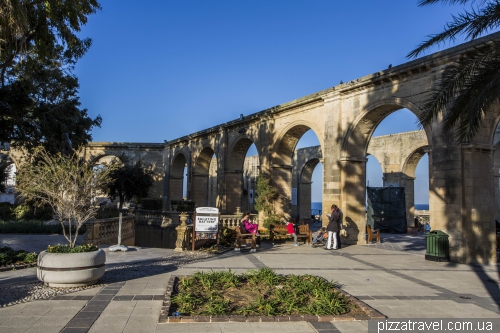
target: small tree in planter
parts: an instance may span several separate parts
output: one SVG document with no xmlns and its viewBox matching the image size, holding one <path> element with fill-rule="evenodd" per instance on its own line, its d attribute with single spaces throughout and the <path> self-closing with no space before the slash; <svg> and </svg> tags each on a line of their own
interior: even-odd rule
<svg viewBox="0 0 500 333">
<path fill-rule="evenodd" d="M 40 280 L 53 287 L 70 287 L 94 284 L 105 272 L 105 252 L 92 245 L 83 245 L 75 247 L 79 230 L 85 222 L 95 217 L 98 208 L 91 203 L 95 190 L 107 182 L 109 175 L 109 169 L 95 170 L 92 165 L 79 158 L 78 152 L 64 156 L 59 153 L 51 156 L 44 148 L 37 148 L 34 157 L 34 163 L 26 164 L 21 168 L 18 177 L 17 189 L 28 199 L 34 199 L 43 204 L 49 205 L 61 223 L 65 238 L 69 241 L 69 246 L 49 246 L 48 251 L 42 251 L 38 257 L 37 268 L 37 275 Z M 64 224 L 66 221 L 70 225 L 67 233 Z M 73 223 L 75 227 L 75 232 L 70 231 Z"/>
<path fill-rule="evenodd" d="M 92 165 L 81 159 L 76 152 L 68 156 L 60 154 L 51 155 L 41 146 L 34 154 L 34 163 L 26 163 L 18 172 L 16 188 L 26 199 L 33 199 L 40 203 L 51 207 L 62 225 L 64 237 L 68 240 L 70 248 L 74 248 L 77 240 L 78 231 L 85 222 L 95 217 L 98 208 L 91 203 L 95 190 L 103 186 L 109 179 L 109 169 L 94 170 Z M 65 222 L 76 227 L 73 234 L 71 226 L 66 232 Z"/>
</svg>

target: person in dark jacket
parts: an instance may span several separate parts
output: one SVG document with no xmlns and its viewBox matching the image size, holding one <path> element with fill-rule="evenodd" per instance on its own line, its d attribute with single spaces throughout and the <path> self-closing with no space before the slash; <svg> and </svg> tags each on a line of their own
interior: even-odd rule
<svg viewBox="0 0 500 333">
<path fill-rule="evenodd" d="M 338 210 L 338 208 L 335 204 L 331 206 L 332 211 L 330 215 L 328 216 L 329 218 L 329 222 L 327 226 L 326 225 L 326 230 L 328 233 L 327 250 L 331 250 L 332 248 L 332 238 L 333 240 L 333 249 L 337 249 L 338 247 L 337 233 L 339 232 L 339 226 L 340 214 Z"/>
</svg>

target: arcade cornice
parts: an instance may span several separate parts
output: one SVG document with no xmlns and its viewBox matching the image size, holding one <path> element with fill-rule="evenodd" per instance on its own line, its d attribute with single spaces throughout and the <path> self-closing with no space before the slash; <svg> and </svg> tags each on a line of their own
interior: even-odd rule
<svg viewBox="0 0 500 333">
<path fill-rule="evenodd" d="M 375 73 L 344 83 L 335 86 L 304 97 L 269 108 L 228 122 L 169 141 L 165 140 L 164 144 L 165 148 L 187 142 L 196 138 L 205 137 L 221 132 L 221 130 L 236 130 L 255 120 L 263 120 L 271 118 L 280 113 L 296 108 L 302 107 L 313 103 L 330 99 L 335 95 L 344 95 L 368 88 L 383 85 L 423 73 L 430 71 L 450 63 L 454 61 L 464 54 L 490 42 L 496 41 L 500 41 L 500 31 L 457 46 L 425 56 L 391 68 L 379 71 Z"/>
<path fill-rule="evenodd" d="M 133 142 L 135 143 L 129 142 L 90 142 L 86 144 L 86 148 L 91 149 L 103 149 L 101 148 L 110 149 L 145 149 L 143 148 L 149 149 L 164 150 L 164 143 L 139 143 Z"/>
</svg>

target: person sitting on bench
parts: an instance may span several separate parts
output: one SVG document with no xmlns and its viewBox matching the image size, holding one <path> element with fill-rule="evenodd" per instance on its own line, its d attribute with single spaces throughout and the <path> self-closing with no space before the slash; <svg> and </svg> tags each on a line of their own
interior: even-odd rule
<svg viewBox="0 0 500 333">
<path fill-rule="evenodd" d="M 250 220 L 250 212 L 244 212 L 241 221 L 241 223 L 244 227 L 247 233 L 254 234 L 258 235 L 258 224 L 252 223 Z"/>
</svg>

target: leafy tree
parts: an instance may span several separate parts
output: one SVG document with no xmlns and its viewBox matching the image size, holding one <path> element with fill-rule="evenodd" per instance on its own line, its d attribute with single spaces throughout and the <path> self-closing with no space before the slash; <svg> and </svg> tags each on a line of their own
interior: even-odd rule
<svg viewBox="0 0 500 333">
<path fill-rule="evenodd" d="M 455 63 L 447 67 L 436 87 L 430 95 L 428 100 L 423 106 L 419 119 L 424 126 L 430 124 L 441 112 L 443 116 L 442 126 L 446 131 L 454 130 L 459 142 L 471 140 L 477 133 L 484 117 L 485 113 L 500 96 L 500 42 L 491 41 L 487 44 L 470 52 Z M 475 39 L 499 27 L 500 23 L 500 2 L 495 0 L 483 0 L 478 2 L 476 7 L 453 17 L 452 21 L 448 22 L 443 32 L 428 36 L 430 37 L 407 55 L 412 58 L 420 55 L 431 47 L 447 41 L 454 41 L 457 36 L 463 35 L 467 41 Z M 465 4 L 469 2 L 474 3 L 474 0 L 420 0 L 418 5 L 423 6 L 439 3 L 450 4 Z"/>
<path fill-rule="evenodd" d="M 132 164 L 121 156 L 122 161 L 126 162 L 120 167 L 114 168 L 110 170 L 110 179 L 105 187 L 111 198 L 113 199 L 117 197 L 119 198 L 119 209 L 122 209 L 124 202 L 131 200 L 134 198 L 143 198 L 148 196 L 149 190 L 153 184 L 153 171 L 149 166 L 145 166 L 140 160 Z"/>
<path fill-rule="evenodd" d="M 97 0 L 74 0 L 70 1 L 50 0 L 0 0 L 0 121 L 2 125 L 0 132 L 0 141 L 9 141 L 14 146 L 22 146 L 31 151 L 34 144 L 43 143 L 52 153 L 60 143 L 61 133 L 68 133 L 76 147 L 92 139 L 88 132 L 95 126 L 101 126 L 101 116 L 91 119 L 87 114 L 87 110 L 79 108 L 80 104 L 77 95 L 79 86 L 78 81 L 71 73 L 77 60 L 85 54 L 91 44 L 90 38 L 80 39 L 76 35 L 87 21 L 87 16 L 101 9 Z"/>
<path fill-rule="evenodd" d="M 255 204 L 255 209 L 260 212 L 264 212 L 264 218 L 263 227 L 269 228 L 269 224 L 275 224 L 279 222 L 280 218 L 276 212 L 275 207 L 275 203 L 279 198 L 279 193 L 277 189 L 269 184 L 269 180 L 262 175 L 259 175 L 257 179 L 256 189 Z"/>
<path fill-rule="evenodd" d="M 26 199 L 38 202 L 42 205 L 49 205 L 61 223 L 64 235 L 72 249 L 75 245 L 79 229 L 87 221 L 96 215 L 98 208 L 90 203 L 96 190 L 108 182 L 110 169 L 102 169 L 95 173 L 92 165 L 78 157 L 81 152 L 77 151 L 69 156 L 64 156 L 60 153 L 50 154 L 42 147 L 37 147 L 34 152 L 34 159 L 37 163 L 26 163 L 21 167 L 16 180 L 16 188 Z M 65 222 L 73 223 L 76 229 L 73 234 L 70 227 L 66 233 Z"/>
<path fill-rule="evenodd" d="M 0 140 L 13 142 L 13 145 L 24 146 L 30 153 L 36 145 L 43 144 L 51 154 L 59 151 L 61 143 L 61 133 L 68 133 L 74 146 L 82 146 L 91 140 L 90 130 L 95 126 L 100 127 L 102 120 L 100 116 L 92 119 L 88 116 L 86 109 L 81 109 L 78 94 L 79 83 L 76 77 L 66 73 L 56 66 L 46 66 L 39 62 L 29 60 L 18 67 L 23 67 L 17 80 L 0 89 L 0 117 L 2 124 L 0 128 Z"/>
</svg>

